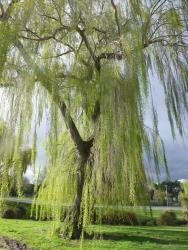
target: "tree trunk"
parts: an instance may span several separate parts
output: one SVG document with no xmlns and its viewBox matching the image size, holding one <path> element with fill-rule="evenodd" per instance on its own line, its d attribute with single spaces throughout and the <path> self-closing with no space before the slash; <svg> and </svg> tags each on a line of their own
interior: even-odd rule
<svg viewBox="0 0 188 250">
<path fill-rule="evenodd" d="M 77 147 L 79 154 L 80 159 L 80 163 L 76 178 L 76 193 L 74 202 L 64 221 L 64 225 L 65 229 L 63 235 L 66 237 L 73 239 L 78 239 L 81 237 L 82 229 L 82 220 L 80 220 L 81 208 L 82 197 L 84 184 L 85 180 L 85 167 L 90 156 L 91 150 L 91 148 L 93 144 L 93 139 L 87 141 L 83 141 L 82 146 L 78 148 L 79 147 Z"/>
<path fill-rule="evenodd" d="M 73 217 L 72 234 L 71 238 L 74 239 L 79 239 L 81 235 L 82 231 L 82 222 L 78 219 L 80 218 L 80 214 L 81 210 L 80 211 L 81 206 L 83 189 L 84 184 L 85 168 L 86 163 L 85 159 L 81 159 L 80 166 L 80 167 L 77 174 L 76 187 L 76 195 L 75 200 L 73 206 L 73 211 L 72 215 Z"/>
</svg>

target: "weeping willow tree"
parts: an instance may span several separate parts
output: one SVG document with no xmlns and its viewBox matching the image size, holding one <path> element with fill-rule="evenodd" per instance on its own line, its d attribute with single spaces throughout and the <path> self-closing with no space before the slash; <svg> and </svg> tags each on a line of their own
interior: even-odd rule
<svg viewBox="0 0 188 250">
<path fill-rule="evenodd" d="M 73 239 L 80 237 L 92 220 L 95 205 L 104 206 L 122 204 L 140 204 L 148 201 L 147 188 L 147 174 L 143 155 L 146 155 L 149 162 L 154 163 L 157 176 L 159 176 L 161 165 L 167 167 L 163 143 L 159 136 L 157 112 L 152 96 L 151 74 L 156 74 L 163 89 L 169 121 L 173 138 L 177 127 L 180 134 L 184 136 L 183 120 L 188 108 L 186 97 L 188 73 L 188 53 L 187 46 L 188 0 L 129 0 L 125 1 L 105 0 L 29 0 L 21 1 L 12 0 L 12 2 L 1 1 L 0 6 L 1 13 L 0 18 L 0 65 L 1 85 L 9 102 L 9 123 L 19 137 L 15 146 L 15 155 L 24 138 L 33 133 L 33 140 L 32 161 L 34 165 L 36 153 L 36 134 L 44 113 L 48 114 L 46 149 L 48 156 L 47 173 L 35 202 L 39 205 L 38 213 L 40 217 L 46 216 L 53 219 L 55 227 L 60 227 L 63 235 Z M 148 102 L 152 114 L 153 126 L 149 132 L 144 123 L 144 116 L 147 111 Z M 70 208 L 62 222 L 62 209 L 66 203 Z M 6 185 L 6 178 L 2 183 L 2 187 Z"/>
<path fill-rule="evenodd" d="M 15 146 L 16 148 L 17 146 L 17 139 L 12 132 L 14 131 L 12 131 L 7 129 L 4 123 L 5 122 L 1 122 L 0 127 L 0 184 L 1 192 L 5 194 L 3 195 L 8 195 L 10 189 L 14 189 L 16 193 L 17 190 L 18 195 L 21 195 L 23 174 L 26 173 L 27 168 L 31 163 L 31 149 L 22 148 L 18 147 L 16 152 Z"/>
</svg>

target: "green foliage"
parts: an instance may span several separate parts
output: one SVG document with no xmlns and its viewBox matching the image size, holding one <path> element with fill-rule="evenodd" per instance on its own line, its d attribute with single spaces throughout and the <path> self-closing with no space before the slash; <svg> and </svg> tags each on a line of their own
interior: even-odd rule
<svg viewBox="0 0 188 250">
<path fill-rule="evenodd" d="M 36 219 L 36 215 L 34 210 L 32 213 L 32 208 L 31 204 L 29 204 L 17 201 L 18 202 L 12 201 L 6 201 L 4 205 L 3 212 L 7 210 L 8 209 L 13 210 L 15 213 L 17 219 L 21 219 L 34 220 Z"/>
<path fill-rule="evenodd" d="M 3 213 L 2 216 L 2 218 L 11 219 L 16 219 L 16 213 L 14 209 L 10 208 L 6 208 Z"/>
<path fill-rule="evenodd" d="M 179 196 L 178 196 L 181 206 L 184 207 L 188 208 L 188 180 L 186 179 L 181 185 L 182 190 L 181 191 L 179 194 Z"/>
<path fill-rule="evenodd" d="M 165 200 L 166 196 L 166 195 L 164 191 L 156 190 L 154 192 L 154 200 L 155 200 L 161 204 L 165 205 L 166 199 Z"/>
<path fill-rule="evenodd" d="M 76 183 L 80 168 L 79 164 L 82 157 L 79 150 L 82 144 L 92 139 L 93 144 L 84 167 L 84 178 L 79 221 L 85 229 L 91 221 L 94 205 L 135 204 L 148 204 L 149 199 L 147 184 L 147 175 L 142 154 L 146 154 L 151 166 L 154 158 L 156 176 L 160 177 L 160 167 L 165 167 L 168 176 L 167 162 L 163 143 L 159 135 L 157 114 L 154 102 L 150 78 L 151 72 L 155 73 L 160 80 L 163 87 L 172 134 L 175 138 L 175 127 L 184 135 L 183 121 L 184 115 L 188 110 L 186 94 L 188 88 L 187 81 L 188 54 L 186 37 L 188 24 L 187 19 L 188 9 L 184 1 L 144 1 L 132 0 L 115 3 L 107 1 L 90 0 L 72 1 L 67 0 L 41 1 L 26 0 L 3 6 L 7 11 L 6 18 L 0 17 L 0 52 L 2 56 L 0 60 L 0 81 L 9 89 L 2 89 L 9 105 L 7 119 L 10 128 L 9 139 L 11 134 L 15 136 L 12 150 L 9 150 L 9 140 L 5 138 L 4 145 L 6 150 L 3 154 L 3 174 L 1 178 L 1 195 L 6 196 L 9 190 L 9 158 L 13 159 L 13 167 L 18 194 L 22 196 L 22 176 L 24 169 L 21 163 L 22 158 L 20 150 L 23 143 L 33 134 L 32 141 L 31 163 L 35 166 L 37 139 L 37 130 L 45 113 L 48 119 L 46 142 L 46 149 L 48 157 L 47 173 L 35 202 L 39 209 L 37 213 L 39 217 L 52 217 L 55 222 L 55 226 L 59 227 L 63 204 L 73 204 L 77 190 Z M 148 131 L 144 123 L 144 115 L 149 102 L 154 126 Z M 97 102 L 100 107 L 96 113 Z"/>
<path fill-rule="evenodd" d="M 98 235 L 103 234 L 108 235 L 108 240 L 104 239 L 98 240 L 100 239 L 86 240 L 83 243 L 83 250 L 89 250 L 87 249 L 96 250 L 100 249 L 109 250 L 115 249 L 118 250 L 135 250 L 158 249 L 169 250 L 167 249 L 176 250 L 187 250 L 188 241 L 187 236 L 188 231 L 188 227 L 146 227 L 118 226 L 100 226 L 96 225 L 93 229 Z M 0 219 L 0 234 L 10 239 L 14 239 L 26 244 L 30 248 L 44 250 L 49 250 L 53 249 L 60 250 L 78 250 L 80 247 L 80 241 L 73 241 L 69 242 L 60 238 L 56 235 L 49 235 L 50 222 L 43 222 L 23 220 L 10 220 Z M 119 236 L 119 240 L 117 240 Z"/>
<path fill-rule="evenodd" d="M 166 191 L 166 187 L 168 192 L 169 193 L 173 195 L 173 196 L 177 196 L 181 188 L 181 183 L 178 181 L 164 181 L 158 184 L 155 184 L 155 189 L 163 191 Z"/>
<path fill-rule="evenodd" d="M 135 226 L 139 224 L 139 222 L 137 218 L 136 213 L 132 211 L 133 212 L 124 210 L 118 210 L 112 209 L 104 211 L 104 208 L 103 210 L 100 214 L 99 212 L 98 219 L 96 215 L 95 222 L 96 224 L 100 224 L 115 225 L 130 225 Z"/>
<path fill-rule="evenodd" d="M 145 225 L 146 226 L 155 226 L 156 225 L 156 221 L 153 219 L 151 219 L 147 221 Z"/>
<path fill-rule="evenodd" d="M 6 204 L 6 205 L 2 213 L 2 218 L 13 219 L 25 219 L 25 218 L 29 219 L 31 217 L 29 216 L 28 216 L 26 212 L 26 207 L 25 209 L 24 205 L 12 206 L 10 204 Z"/>
<path fill-rule="evenodd" d="M 17 194 L 22 195 L 23 183 L 23 173 L 25 173 L 29 164 L 31 163 L 31 150 L 29 149 L 23 149 L 21 146 L 21 140 L 19 135 L 17 136 L 2 122 L 0 141 L 0 160 L 1 162 L 0 167 L 1 171 L 0 178 L 1 192 L 1 196 L 5 196 L 9 194 L 10 190 L 15 195 Z"/>
<path fill-rule="evenodd" d="M 157 221 L 157 225 L 173 226 L 177 225 L 177 221 L 176 214 L 174 211 L 166 211 L 157 219 L 156 223 Z"/>
<path fill-rule="evenodd" d="M 183 219 L 187 222 L 185 223 L 188 223 L 188 211 L 186 211 L 188 210 L 184 211 L 183 215 Z"/>
<path fill-rule="evenodd" d="M 22 206 L 18 206 L 15 211 L 16 215 L 16 218 L 19 219 L 24 219 L 26 216 L 26 211 L 24 207 Z"/>
<path fill-rule="evenodd" d="M 8 40 L 10 39 L 9 36 L 9 26 L 4 24 L 0 23 L 0 33 L 2 34 L 0 40 L 0 55 L 1 53 L 0 62 L 0 77 L 1 77 L 4 67 L 4 65 L 6 61 L 7 54 L 10 41 Z"/>
</svg>

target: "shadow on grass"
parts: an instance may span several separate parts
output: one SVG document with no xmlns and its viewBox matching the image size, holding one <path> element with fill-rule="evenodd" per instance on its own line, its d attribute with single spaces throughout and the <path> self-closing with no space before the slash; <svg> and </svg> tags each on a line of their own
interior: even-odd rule
<svg viewBox="0 0 188 250">
<path fill-rule="evenodd" d="M 139 230 L 138 230 L 133 227 L 128 229 L 129 230 L 128 234 L 137 234 L 135 233 L 142 234 L 152 234 L 157 236 L 158 237 L 162 236 L 160 237 L 164 238 L 164 236 L 174 237 L 178 238 L 178 240 L 182 238 L 182 239 L 186 239 L 188 236 L 188 232 L 186 229 L 185 231 L 183 230 L 184 228 L 179 227 L 179 230 L 175 229 L 178 227 L 176 227 L 169 229 L 167 228 L 169 227 L 163 228 L 165 227 L 161 228 L 156 226 L 149 229 L 147 227 L 143 228 L 139 228 Z"/>
<path fill-rule="evenodd" d="M 150 243 L 154 243 L 167 245 L 171 244 L 178 245 L 188 245 L 188 238 L 187 240 L 179 238 L 178 236 L 182 237 L 181 236 L 181 232 L 178 232 L 179 235 L 176 235 L 178 239 L 164 239 L 158 238 L 161 236 L 159 235 L 158 234 L 156 238 L 152 236 L 146 236 L 134 235 L 130 235 L 123 233 L 107 233 L 99 234 L 97 238 L 103 240 L 121 241 L 128 241 L 136 243 L 146 243 L 144 242 Z"/>
</svg>

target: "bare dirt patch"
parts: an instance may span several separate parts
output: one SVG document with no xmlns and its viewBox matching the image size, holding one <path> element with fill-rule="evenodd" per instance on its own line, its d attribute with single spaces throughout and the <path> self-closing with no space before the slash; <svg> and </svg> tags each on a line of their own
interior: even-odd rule
<svg viewBox="0 0 188 250">
<path fill-rule="evenodd" d="M 26 244 L 18 242 L 19 241 L 9 239 L 5 237 L 0 237 L 0 250 L 7 250 L 5 249 L 10 250 L 29 250 L 29 249 L 26 245 Z"/>
</svg>

